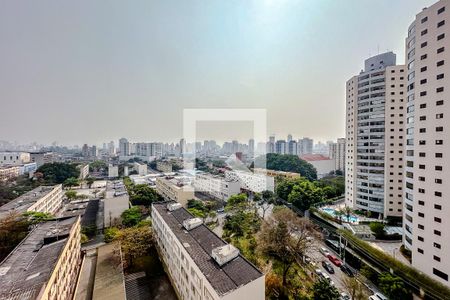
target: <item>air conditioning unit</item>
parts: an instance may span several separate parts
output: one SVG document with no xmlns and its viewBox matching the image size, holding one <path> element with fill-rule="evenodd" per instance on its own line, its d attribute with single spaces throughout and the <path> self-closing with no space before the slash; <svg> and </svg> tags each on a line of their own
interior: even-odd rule
<svg viewBox="0 0 450 300">
<path fill-rule="evenodd" d="M 203 222 L 201 218 L 192 218 L 183 221 L 183 227 L 187 230 L 191 230 L 203 224 Z"/>
<path fill-rule="evenodd" d="M 169 203 L 171 204 L 167 204 L 167 208 L 169 211 L 173 211 L 178 209 L 182 207 L 183 206 L 179 203 Z"/>
<path fill-rule="evenodd" d="M 221 266 L 227 263 L 235 258 L 239 256 L 239 250 L 231 244 L 226 245 L 214 248 L 211 255 L 214 260 Z"/>
</svg>

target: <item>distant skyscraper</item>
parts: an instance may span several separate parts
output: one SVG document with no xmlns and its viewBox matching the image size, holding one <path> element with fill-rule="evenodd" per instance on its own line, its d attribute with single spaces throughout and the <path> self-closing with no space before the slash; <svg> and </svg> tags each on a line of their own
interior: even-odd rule
<svg viewBox="0 0 450 300">
<path fill-rule="evenodd" d="M 126 138 L 121 138 L 119 141 L 119 151 L 121 156 L 126 156 L 130 155 L 130 144 Z"/>
<path fill-rule="evenodd" d="M 298 141 L 298 155 L 312 154 L 313 152 L 313 139 L 307 138 L 303 138 Z"/>
<path fill-rule="evenodd" d="M 284 140 L 278 140 L 275 145 L 275 152 L 278 154 L 286 154 L 286 141 Z"/>
<path fill-rule="evenodd" d="M 329 147 L 329 154 L 328 156 L 335 161 L 335 169 L 344 172 L 345 168 L 345 148 L 346 142 L 345 138 L 339 138 L 336 143 L 328 143 Z"/>
<path fill-rule="evenodd" d="M 292 135 L 290 134 L 288 134 L 287 139 L 288 144 L 290 141 L 292 141 Z"/>
<path fill-rule="evenodd" d="M 288 150 L 287 148 L 287 153 L 293 155 L 298 155 L 298 149 L 297 142 L 294 140 L 292 140 L 288 142 L 287 146 Z"/>
<path fill-rule="evenodd" d="M 254 139 L 250 139 L 248 145 L 248 152 L 250 157 L 253 157 L 255 153 L 255 143 Z"/>
</svg>

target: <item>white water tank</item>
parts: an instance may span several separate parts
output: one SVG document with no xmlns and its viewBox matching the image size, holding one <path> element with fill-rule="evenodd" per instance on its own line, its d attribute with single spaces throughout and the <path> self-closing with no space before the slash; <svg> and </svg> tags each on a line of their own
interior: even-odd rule
<svg viewBox="0 0 450 300">
<path fill-rule="evenodd" d="M 183 221 L 183 227 L 187 230 L 191 230 L 201 225 L 203 222 L 201 218 L 192 218 Z"/>
<path fill-rule="evenodd" d="M 182 207 L 183 206 L 179 203 L 169 203 L 171 204 L 167 204 L 167 208 L 169 211 L 173 211 L 178 209 Z"/>
<path fill-rule="evenodd" d="M 226 244 L 228 245 L 221 246 L 213 249 L 211 255 L 214 260 L 221 266 L 239 256 L 239 250 L 231 244 Z"/>
</svg>

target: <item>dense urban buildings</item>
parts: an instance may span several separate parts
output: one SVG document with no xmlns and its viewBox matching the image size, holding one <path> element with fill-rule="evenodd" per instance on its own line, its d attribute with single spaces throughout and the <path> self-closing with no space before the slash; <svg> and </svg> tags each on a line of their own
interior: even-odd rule
<svg viewBox="0 0 450 300">
<path fill-rule="evenodd" d="M 26 152 L 0 152 L 0 165 L 17 165 L 26 163 L 30 162 L 31 158 L 30 157 L 30 153 Z"/>
<path fill-rule="evenodd" d="M 450 260 L 447 255 L 450 251 L 450 220 L 448 216 L 450 212 L 450 206 L 447 201 L 450 194 L 450 185 L 447 181 L 450 173 L 450 141 L 449 137 L 450 123 L 450 51 L 449 47 L 450 29 L 450 8 L 449 1 L 442 0 L 418 13 L 414 21 L 409 27 L 406 41 L 407 75 L 407 82 L 408 88 L 405 106 L 407 106 L 405 164 L 404 225 L 404 245 L 412 251 L 412 265 L 433 278 L 450 287 Z"/>
<path fill-rule="evenodd" d="M 152 214 L 153 226 L 160 255 L 167 269 L 173 285 L 181 299 L 197 299 L 214 300 L 218 299 L 237 300 L 241 299 L 254 300 L 265 300 L 265 276 L 253 265 L 244 258 L 235 247 L 225 242 L 216 235 L 206 226 L 202 224 L 202 220 L 194 217 L 178 203 L 172 202 L 152 203 Z"/>
<path fill-rule="evenodd" d="M 169 200 L 178 202 L 185 206 L 187 205 L 187 201 L 194 198 L 194 189 L 189 179 L 187 179 L 181 176 L 182 177 L 160 177 L 156 178 L 156 190 L 165 200 Z"/>
<path fill-rule="evenodd" d="M 36 226 L 30 233 L 8 256 L 0 265 L 0 299 L 9 300 L 33 300 L 56 299 L 67 300 L 72 299 L 78 276 L 81 261 L 80 238 L 80 217 L 68 217 L 45 222 Z"/>
<path fill-rule="evenodd" d="M 406 90 L 405 80 L 406 76 L 404 66 L 396 66 L 396 56 L 392 51 L 371 57 L 366 60 L 364 70 L 358 75 L 347 81 L 347 85 L 346 148 L 347 153 L 346 162 L 346 204 L 353 208 L 372 212 L 376 215 L 391 216 L 402 216 L 402 201 L 401 197 L 403 186 L 402 178 L 403 174 L 402 150 L 404 141 L 404 122 Z"/>
</svg>

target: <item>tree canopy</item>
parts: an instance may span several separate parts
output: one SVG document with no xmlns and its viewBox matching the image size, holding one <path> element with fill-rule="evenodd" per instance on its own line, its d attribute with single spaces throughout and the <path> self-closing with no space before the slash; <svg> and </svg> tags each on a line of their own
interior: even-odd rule
<svg viewBox="0 0 450 300">
<path fill-rule="evenodd" d="M 127 227 L 131 227 L 137 225 L 142 219 L 142 213 L 140 208 L 136 206 L 133 206 L 133 207 L 124 211 L 121 215 L 122 220 L 122 224 Z"/>
<path fill-rule="evenodd" d="M 405 287 L 402 279 L 399 277 L 386 272 L 380 275 L 378 279 L 379 281 L 379 286 L 383 293 L 390 299 L 406 299 L 410 298 L 410 294 Z"/>
<path fill-rule="evenodd" d="M 124 262 L 125 268 L 133 265 L 133 262 L 135 258 L 146 255 L 150 250 L 153 245 L 154 239 L 153 233 L 151 227 L 147 226 L 138 226 L 122 229 L 114 232 L 114 236 L 113 240 L 120 242 L 122 253 L 124 258 Z"/>
<path fill-rule="evenodd" d="M 160 200 L 160 197 L 155 190 L 146 184 L 137 184 L 137 185 L 130 183 L 126 183 L 124 179 L 129 194 L 131 203 L 134 205 L 142 205 L 148 207 L 154 202 Z"/>
<path fill-rule="evenodd" d="M 300 175 L 312 181 L 317 179 L 317 172 L 315 168 L 309 163 L 301 159 L 296 155 L 287 155 L 272 153 L 267 153 L 266 157 L 262 156 L 256 158 L 254 165 L 258 166 L 264 164 L 264 158 L 266 161 L 266 168 L 272 170 L 300 173 Z"/>
<path fill-rule="evenodd" d="M 38 168 L 36 172 L 42 173 L 44 181 L 48 184 L 60 184 L 65 182 L 69 178 L 78 178 L 80 173 L 75 164 L 56 162 L 52 163 L 48 163 L 44 164 Z"/>
<path fill-rule="evenodd" d="M 317 281 L 316 281 L 314 285 L 313 286 L 313 299 L 316 300 L 337 300 L 341 299 L 341 297 L 338 289 L 332 285 L 331 284 L 328 280 L 322 279 Z"/>
</svg>

